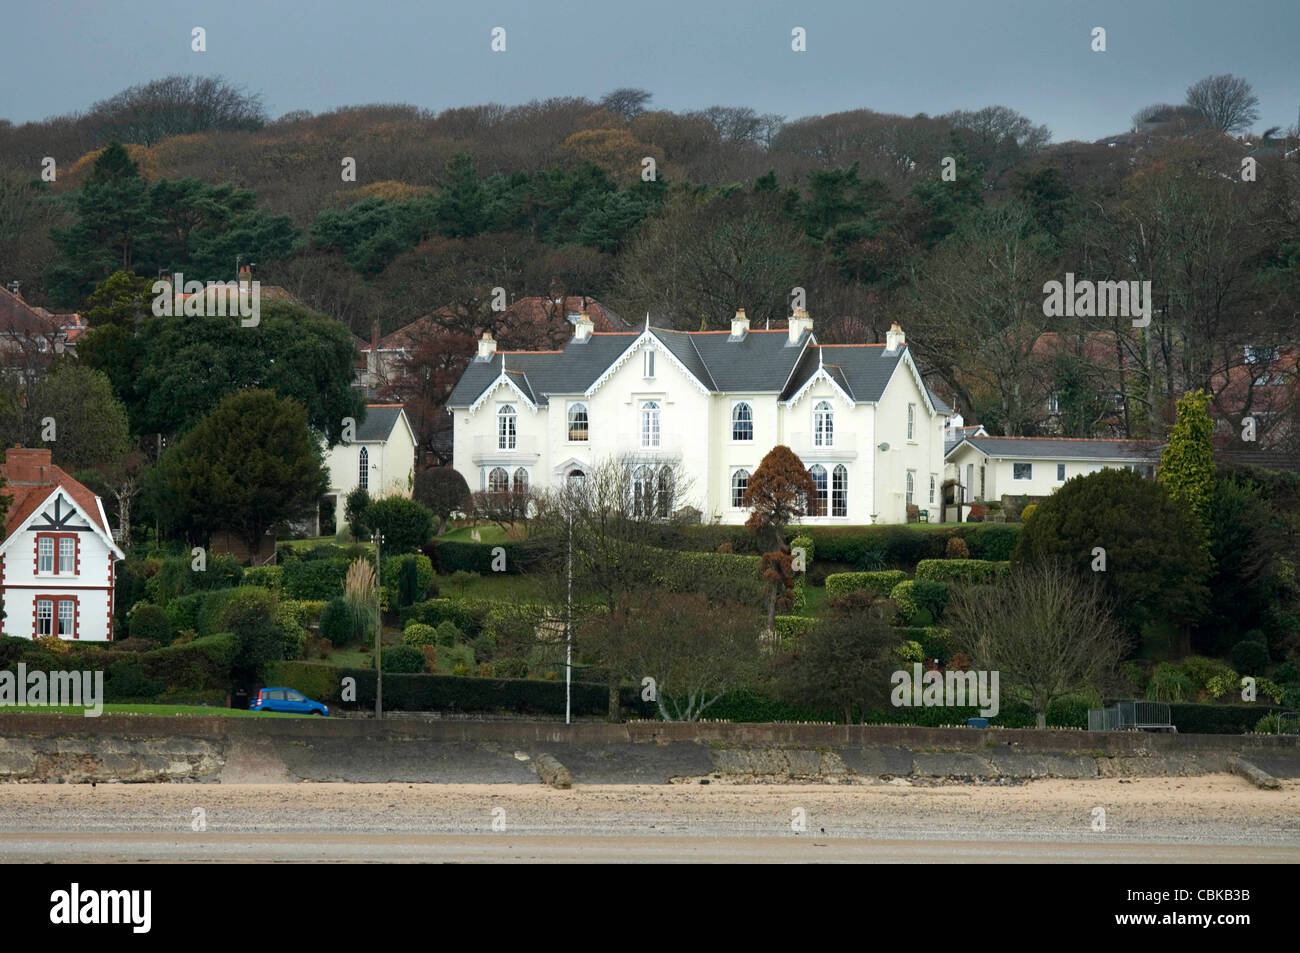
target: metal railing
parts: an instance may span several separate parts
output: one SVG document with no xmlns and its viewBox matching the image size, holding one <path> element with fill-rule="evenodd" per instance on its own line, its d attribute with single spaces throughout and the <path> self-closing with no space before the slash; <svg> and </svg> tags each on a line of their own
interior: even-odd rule
<svg viewBox="0 0 1300 953">
<path fill-rule="evenodd" d="M 1117 702 L 1104 708 L 1094 708 L 1088 710 L 1088 727 L 1090 731 L 1140 730 L 1177 731 L 1171 722 L 1170 709 L 1168 703 L 1131 700 Z"/>
</svg>

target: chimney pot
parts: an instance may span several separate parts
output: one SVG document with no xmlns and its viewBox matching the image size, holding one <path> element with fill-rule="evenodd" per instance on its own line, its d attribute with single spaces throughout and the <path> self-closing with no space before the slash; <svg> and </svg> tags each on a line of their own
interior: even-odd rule
<svg viewBox="0 0 1300 953">
<path fill-rule="evenodd" d="M 484 332 L 478 344 L 478 360 L 483 361 L 491 361 L 496 352 L 496 342 L 490 332 Z"/>
<path fill-rule="evenodd" d="M 584 308 L 579 314 L 574 326 L 574 342 L 579 343 L 587 342 L 594 330 L 594 323 Z"/>
<path fill-rule="evenodd" d="M 743 339 L 749 330 L 749 321 L 744 308 L 741 308 L 736 311 L 731 324 L 731 339 L 736 340 Z"/>
<path fill-rule="evenodd" d="M 797 344 L 802 337 L 804 331 L 812 332 L 813 322 L 805 308 L 797 308 L 789 321 L 788 327 L 789 337 L 788 344 Z"/>
<path fill-rule="evenodd" d="M 891 353 L 895 352 L 901 347 L 906 345 L 906 339 L 903 331 L 897 322 L 893 322 L 886 336 L 886 351 Z"/>
</svg>

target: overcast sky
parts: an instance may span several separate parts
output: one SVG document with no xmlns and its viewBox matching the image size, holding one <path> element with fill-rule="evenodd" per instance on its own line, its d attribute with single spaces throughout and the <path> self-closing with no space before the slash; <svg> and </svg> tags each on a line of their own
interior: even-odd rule
<svg viewBox="0 0 1300 953">
<path fill-rule="evenodd" d="M 1257 130 L 1295 124 L 1300 103 L 1300 0 L 653 0 L 301 0 L 208 0 L 40 0 L 7 4 L 0 39 L 0 116 L 17 123 L 79 110 L 128 86 L 175 73 L 219 74 L 262 94 L 270 115 L 384 101 L 408 103 L 432 110 L 489 102 L 513 104 L 550 96 L 598 96 L 613 88 L 633 85 L 653 92 L 652 107 L 684 110 L 716 105 L 746 106 L 792 118 L 859 108 L 910 115 L 997 104 L 1008 106 L 1051 128 L 1054 140 L 1094 139 L 1129 128 L 1131 113 L 1152 102 L 1181 102 L 1187 86 L 1206 75 L 1231 72 L 1250 80 L 1261 101 Z M 207 53 L 190 51 L 191 29 L 207 30 Z M 492 28 L 506 29 L 506 53 L 490 52 Z M 1106 28 L 1106 53 L 1091 51 L 1091 30 Z M 791 29 L 807 32 L 807 52 L 791 51 Z"/>
</svg>

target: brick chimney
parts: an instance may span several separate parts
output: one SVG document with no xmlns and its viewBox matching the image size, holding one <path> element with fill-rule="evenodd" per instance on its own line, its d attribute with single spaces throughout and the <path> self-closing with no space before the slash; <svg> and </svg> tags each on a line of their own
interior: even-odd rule
<svg viewBox="0 0 1300 953">
<path fill-rule="evenodd" d="M 478 349 L 477 360 L 486 362 L 492 360 L 496 352 L 496 342 L 491 333 L 484 331 L 478 345 Z"/>
<path fill-rule="evenodd" d="M 893 322 L 886 336 L 886 351 L 890 353 L 894 353 L 901 347 L 906 346 L 906 339 L 903 331 L 897 322 Z"/>
<path fill-rule="evenodd" d="M 813 321 L 804 308 L 800 308 L 795 311 L 788 324 L 789 344 L 798 344 L 805 330 L 811 332 L 813 328 Z"/>
<path fill-rule="evenodd" d="M 5 455 L 5 468 L 7 481 L 12 484 L 42 484 L 50 482 L 51 477 L 48 473 L 48 469 L 51 465 L 52 450 L 44 448 L 24 448 L 20 445 L 8 450 Z"/>
<path fill-rule="evenodd" d="M 594 329 L 594 323 L 586 311 L 584 305 L 584 309 L 579 314 L 574 326 L 574 341 L 577 343 L 584 343 L 589 339 Z"/>
<path fill-rule="evenodd" d="M 238 279 L 238 286 L 240 293 L 245 294 L 250 293 L 251 272 L 251 266 L 244 265 L 239 268 Z"/>
</svg>

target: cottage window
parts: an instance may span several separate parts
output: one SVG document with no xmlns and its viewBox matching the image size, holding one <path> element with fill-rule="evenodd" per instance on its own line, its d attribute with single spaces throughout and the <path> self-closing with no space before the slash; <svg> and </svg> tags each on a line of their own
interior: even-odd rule
<svg viewBox="0 0 1300 953">
<path fill-rule="evenodd" d="M 914 504 L 915 476 L 914 471 L 906 471 L 906 504 L 909 506 Z"/>
<path fill-rule="evenodd" d="M 46 536 L 42 536 L 38 538 L 38 572 L 43 573 L 54 573 L 54 538 Z"/>
<path fill-rule="evenodd" d="M 1013 480 L 1032 480 L 1032 463 L 1013 463 Z"/>
<path fill-rule="evenodd" d="M 1057 464 L 1056 469 L 1056 478 L 1057 482 L 1064 482 L 1066 478 L 1066 465 L 1062 463 L 1063 464 Z"/>
<path fill-rule="evenodd" d="M 71 638 L 75 636 L 75 602 L 71 599 L 59 599 L 58 604 L 58 636 Z"/>
<path fill-rule="evenodd" d="M 39 637 L 52 635 L 53 613 L 53 600 L 40 598 L 37 602 L 37 619 L 36 634 Z"/>
<path fill-rule="evenodd" d="M 572 442 L 584 442 L 589 440 L 589 426 L 588 407 L 582 403 L 577 403 L 570 406 L 568 413 L 568 440 Z"/>
<path fill-rule="evenodd" d="M 528 492 L 529 479 L 526 469 L 522 468 L 517 468 L 513 475 L 513 492 L 517 494 L 524 494 Z"/>
<path fill-rule="evenodd" d="M 907 440 L 912 442 L 915 438 L 915 405 L 909 403 L 907 409 Z"/>
<path fill-rule="evenodd" d="M 58 573 L 63 574 L 75 574 L 76 566 L 76 540 L 72 537 L 59 537 L 59 566 Z"/>
<path fill-rule="evenodd" d="M 659 518 L 666 519 L 670 516 L 674 496 L 673 473 L 671 467 L 662 467 L 658 473 L 657 500 L 656 512 Z"/>
<path fill-rule="evenodd" d="M 937 475 L 932 473 L 929 478 L 929 504 L 933 505 L 936 501 Z"/>
<path fill-rule="evenodd" d="M 739 402 L 733 407 L 732 416 L 732 441 L 752 441 L 754 437 L 753 414 L 751 406 L 746 402 Z"/>
<path fill-rule="evenodd" d="M 517 415 L 514 405 L 506 404 L 501 407 L 498 412 L 498 448 L 502 450 L 515 450 L 517 445 Z"/>
</svg>

